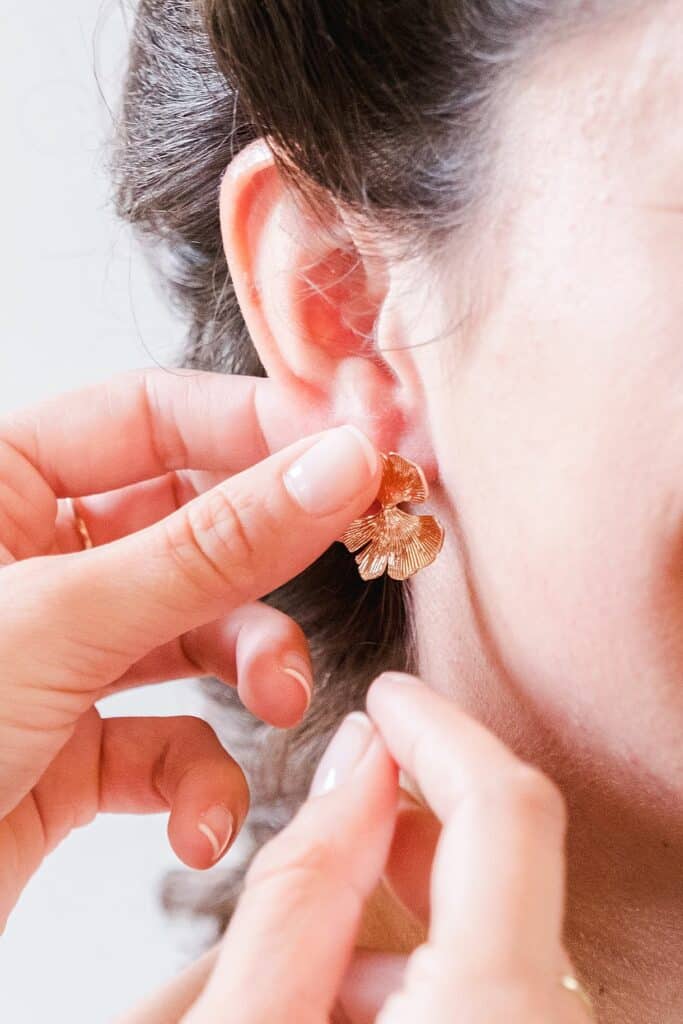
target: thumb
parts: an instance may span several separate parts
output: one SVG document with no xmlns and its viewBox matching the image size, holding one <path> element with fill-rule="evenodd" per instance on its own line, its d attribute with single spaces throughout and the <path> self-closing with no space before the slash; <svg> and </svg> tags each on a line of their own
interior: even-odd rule
<svg viewBox="0 0 683 1024">
<path fill-rule="evenodd" d="M 328 1019 L 353 950 L 365 902 L 378 881 L 388 853 L 394 825 L 398 789 L 397 770 L 377 732 L 364 714 L 354 713 L 346 718 L 321 762 L 312 787 L 313 798 L 304 805 L 290 825 L 258 854 L 247 876 L 245 890 L 227 934 L 213 975 L 201 998 L 187 1016 L 183 1024 L 217 1024 L 229 1017 L 231 1024 L 259 1024 L 268 1019 L 296 1021 L 300 1024 L 317 1024 Z"/>
</svg>

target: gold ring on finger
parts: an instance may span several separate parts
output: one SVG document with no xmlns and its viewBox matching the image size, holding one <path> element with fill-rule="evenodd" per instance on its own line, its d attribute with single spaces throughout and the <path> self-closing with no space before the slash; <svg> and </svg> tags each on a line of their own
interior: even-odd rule
<svg viewBox="0 0 683 1024">
<path fill-rule="evenodd" d="M 71 512 L 74 527 L 80 539 L 83 550 L 88 550 L 93 548 L 93 542 L 86 524 L 78 511 L 75 499 L 69 498 L 68 500 Z"/>
</svg>

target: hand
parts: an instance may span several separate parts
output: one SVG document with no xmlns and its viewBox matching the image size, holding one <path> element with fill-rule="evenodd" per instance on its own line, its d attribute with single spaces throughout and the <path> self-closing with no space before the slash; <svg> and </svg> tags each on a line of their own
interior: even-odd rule
<svg viewBox="0 0 683 1024">
<path fill-rule="evenodd" d="M 0 423 L 0 930 L 24 885 L 46 854 L 74 827 L 90 820 L 98 811 L 151 812 L 170 809 L 169 838 L 176 852 L 190 867 L 208 867 L 224 852 L 246 815 L 249 794 L 243 774 L 206 724 L 196 718 L 101 719 L 94 705 L 101 697 L 139 684 L 210 673 L 235 686 L 251 711 L 276 725 L 293 725 L 304 714 L 310 695 L 311 668 L 305 639 L 295 623 L 274 609 L 253 602 L 305 569 L 371 504 L 379 484 L 378 455 L 364 436 L 348 427 L 326 432 L 266 457 L 303 425 L 278 399 L 269 380 L 161 372 L 126 375 L 110 383 L 45 404 Z M 78 510 L 96 546 L 84 551 L 65 498 L 79 498 Z"/>
<path fill-rule="evenodd" d="M 311 798 L 288 827 L 258 854 L 246 878 L 245 890 L 222 945 L 166 991 L 126 1019 L 126 1024 L 261 1024 L 272 1021 L 320 1024 L 338 1020 L 355 1024 L 412 1024 L 416 1022 L 472 1024 L 588 1024 L 591 1018 L 580 997 L 561 987 L 560 978 L 572 970 L 561 940 L 564 893 L 564 804 L 554 785 L 535 769 L 522 763 L 489 732 L 411 676 L 386 675 L 374 683 L 368 697 L 369 717 L 354 714 L 344 723 L 318 768 Z M 388 860 L 393 884 L 416 914 L 424 913 L 431 889 L 430 938 L 409 957 L 352 953 L 364 905 Z M 415 781 L 443 827 L 439 835 L 423 821 L 417 830 L 425 858 L 420 871 L 415 848 L 407 865 L 396 842 L 397 764 Z"/>
</svg>

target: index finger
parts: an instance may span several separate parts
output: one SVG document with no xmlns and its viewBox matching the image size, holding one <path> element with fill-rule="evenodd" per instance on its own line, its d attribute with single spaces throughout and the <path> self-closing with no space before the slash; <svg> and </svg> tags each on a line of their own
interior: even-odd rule
<svg viewBox="0 0 683 1024">
<path fill-rule="evenodd" d="M 373 683 L 368 695 L 368 711 L 398 763 L 414 778 L 428 803 L 444 824 L 433 872 L 430 940 L 450 957 L 457 948 L 461 969 L 480 970 L 484 964 L 499 973 L 525 969 L 541 969 L 551 979 L 560 954 L 564 893 L 564 806 L 558 790 L 541 772 L 519 760 L 498 738 L 448 700 L 413 678 L 389 673 Z"/>
<path fill-rule="evenodd" d="M 339 427 L 304 440 L 217 485 L 159 523 L 110 544 L 73 554 L 28 560 L 5 569 L 3 577 L 12 596 L 7 608 L 4 635 L 11 637 L 14 666 L 24 658 L 24 670 L 13 669 L 23 679 L 35 676 L 35 650 L 47 650 L 64 688 L 64 664 L 78 666 L 68 685 L 84 690 L 109 685 L 148 652 L 283 585 L 316 560 L 375 499 L 381 474 L 379 455 L 367 438 L 353 427 Z"/>
<path fill-rule="evenodd" d="M 376 886 L 391 841 L 397 796 L 397 772 L 384 746 L 364 714 L 348 716 L 331 745 L 312 789 L 316 795 L 302 806 L 289 826 L 260 850 L 251 865 L 238 906 L 229 927 L 214 972 L 200 999 L 184 1020 L 184 1024 L 205 1024 L 229 1020 L 234 1024 L 261 1024 L 265 1021 L 302 1023 L 329 1021 L 341 981 L 348 966 L 367 898 Z"/>
<path fill-rule="evenodd" d="M 35 407 L 15 413 L 0 423 L 0 441 L 11 446 L 38 470 L 58 497 L 77 497 L 115 489 L 182 468 L 223 471 L 225 475 L 242 470 L 297 438 L 321 428 L 313 407 L 302 410 L 300 400 L 293 406 L 269 379 L 202 372 L 158 369 L 128 372 L 106 382 L 43 402 Z"/>
</svg>

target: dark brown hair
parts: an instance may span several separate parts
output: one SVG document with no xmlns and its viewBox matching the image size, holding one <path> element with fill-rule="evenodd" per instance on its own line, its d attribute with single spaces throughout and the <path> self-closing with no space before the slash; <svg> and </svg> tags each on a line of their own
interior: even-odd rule
<svg viewBox="0 0 683 1024">
<path fill-rule="evenodd" d="M 284 176 L 314 214 L 332 199 L 404 249 L 432 255 L 469 217 L 483 195 L 495 151 L 496 115 L 507 81 L 552 31 L 578 25 L 599 3 L 574 0 L 141 0 L 136 19 L 115 160 L 118 210 L 153 246 L 175 302 L 189 320 L 186 366 L 232 373 L 263 374 L 236 301 L 221 243 L 217 201 L 220 178 L 234 154 L 256 137 L 267 137 Z M 249 775 L 253 795 L 252 834 L 258 844 L 285 822 L 303 796 L 319 750 L 344 713 L 362 705 L 368 684 L 384 668 L 413 668 L 407 589 L 386 579 L 368 585 L 360 582 L 352 558 L 337 544 L 310 569 L 268 599 L 298 620 L 310 639 L 316 671 L 317 695 L 303 726 L 285 735 L 252 721 L 224 686 L 206 684 L 214 705 L 212 720 Z M 224 923 L 230 912 L 239 878 L 221 875 L 181 898 Z"/>
</svg>

